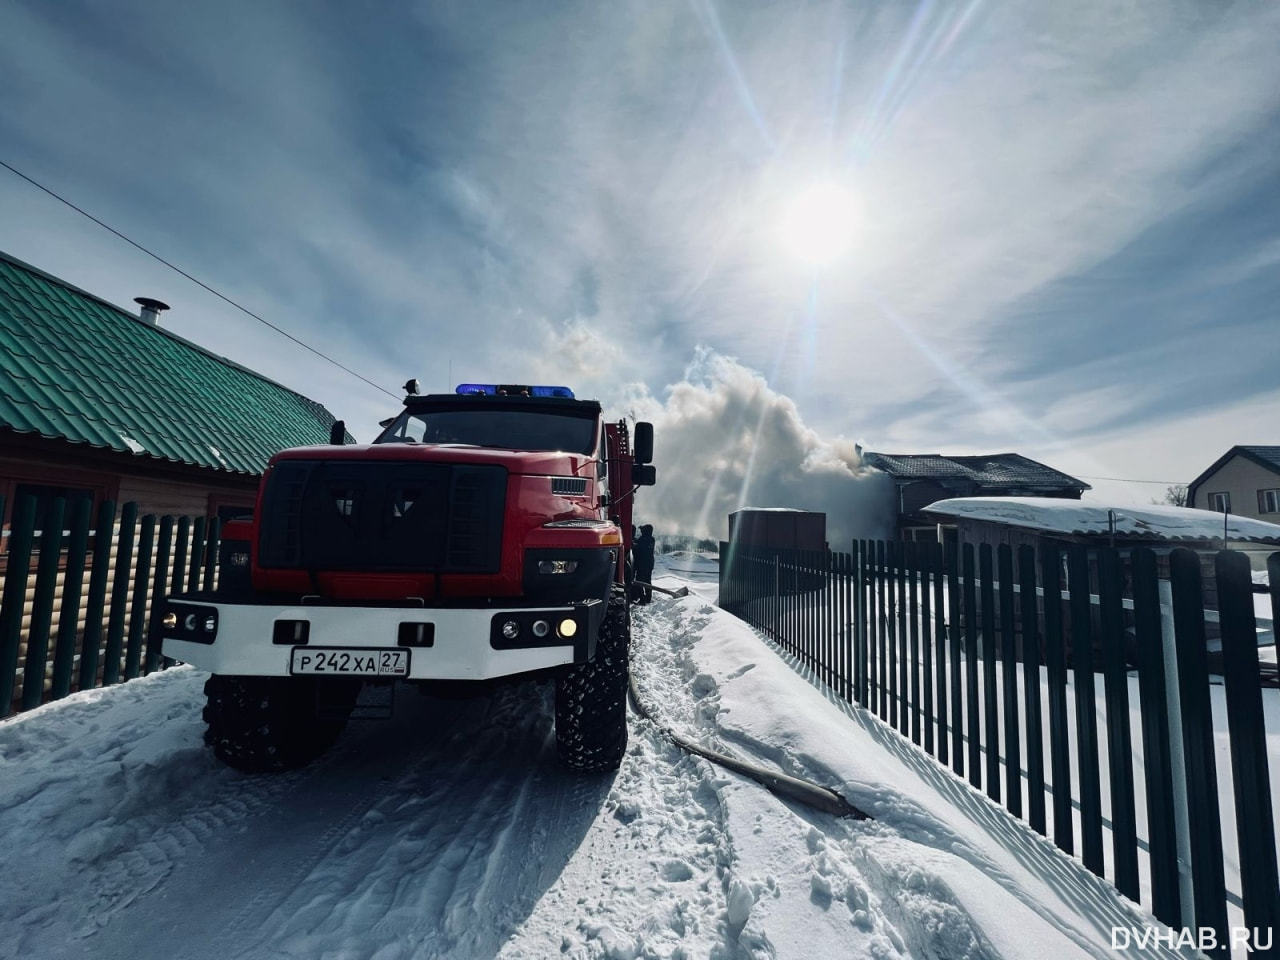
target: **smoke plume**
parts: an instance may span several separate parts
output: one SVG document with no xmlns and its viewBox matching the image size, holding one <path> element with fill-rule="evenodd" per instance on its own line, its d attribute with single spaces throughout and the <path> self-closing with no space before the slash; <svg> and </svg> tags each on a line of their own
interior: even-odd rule
<svg viewBox="0 0 1280 960">
<path fill-rule="evenodd" d="M 894 513 L 894 485 L 884 473 L 864 466 L 853 441 L 842 438 L 827 440 L 805 425 L 793 401 L 771 389 L 763 377 L 734 360 L 700 347 L 681 382 L 668 388 L 665 403 L 653 398 L 644 387 L 632 386 L 630 395 L 608 409 L 654 423 L 657 486 L 639 491 L 636 510 L 637 523 L 652 522 L 656 532 L 722 539 L 727 536 L 729 513 L 745 507 L 786 507 L 825 512 L 828 541 L 834 549 L 848 549 L 853 538 L 879 538 L 891 535 Z"/>
</svg>

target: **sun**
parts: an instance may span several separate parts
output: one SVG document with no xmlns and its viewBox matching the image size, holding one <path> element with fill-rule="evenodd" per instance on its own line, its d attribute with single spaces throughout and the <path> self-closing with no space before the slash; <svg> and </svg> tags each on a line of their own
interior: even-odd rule
<svg viewBox="0 0 1280 960">
<path fill-rule="evenodd" d="M 785 207 L 780 225 L 782 240 L 790 255 L 812 266 L 826 266 L 841 257 L 850 248 L 858 215 L 853 195 L 845 188 L 833 182 L 824 182 L 813 185 L 795 196 Z"/>
</svg>

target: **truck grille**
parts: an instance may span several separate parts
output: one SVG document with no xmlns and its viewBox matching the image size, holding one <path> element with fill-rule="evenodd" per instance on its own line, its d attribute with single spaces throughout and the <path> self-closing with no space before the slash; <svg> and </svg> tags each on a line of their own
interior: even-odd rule
<svg viewBox="0 0 1280 960">
<path fill-rule="evenodd" d="M 585 495 L 588 483 L 587 478 L 565 477 L 551 477 L 551 488 L 553 495 L 566 496 L 580 496 Z"/>
<path fill-rule="evenodd" d="M 384 461 L 288 461 L 276 464 L 266 486 L 260 527 L 259 564 L 268 568 L 386 572 L 495 573 L 499 571 L 507 475 L 503 467 Z"/>
</svg>

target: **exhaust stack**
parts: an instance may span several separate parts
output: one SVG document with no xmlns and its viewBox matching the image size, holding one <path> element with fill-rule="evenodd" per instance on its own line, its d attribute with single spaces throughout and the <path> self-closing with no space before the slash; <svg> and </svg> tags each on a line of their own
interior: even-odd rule
<svg viewBox="0 0 1280 960">
<path fill-rule="evenodd" d="M 144 323 L 154 326 L 159 326 L 159 313 L 170 309 L 169 305 L 161 301 L 147 297 L 137 297 L 133 301 L 141 306 L 139 319 Z"/>
</svg>

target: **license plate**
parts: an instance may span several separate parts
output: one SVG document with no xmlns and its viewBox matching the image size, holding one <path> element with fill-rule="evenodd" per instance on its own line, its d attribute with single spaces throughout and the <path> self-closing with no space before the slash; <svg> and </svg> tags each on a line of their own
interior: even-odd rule
<svg viewBox="0 0 1280 960">
<path fill-rule="evenodd" d="M 291 650 L 290 673 L 307 675 L 376 676 L 407 677 L 409 673 L 410 650 L 404 649 L 318 648 L 296 647 Z"/>
</svg>

